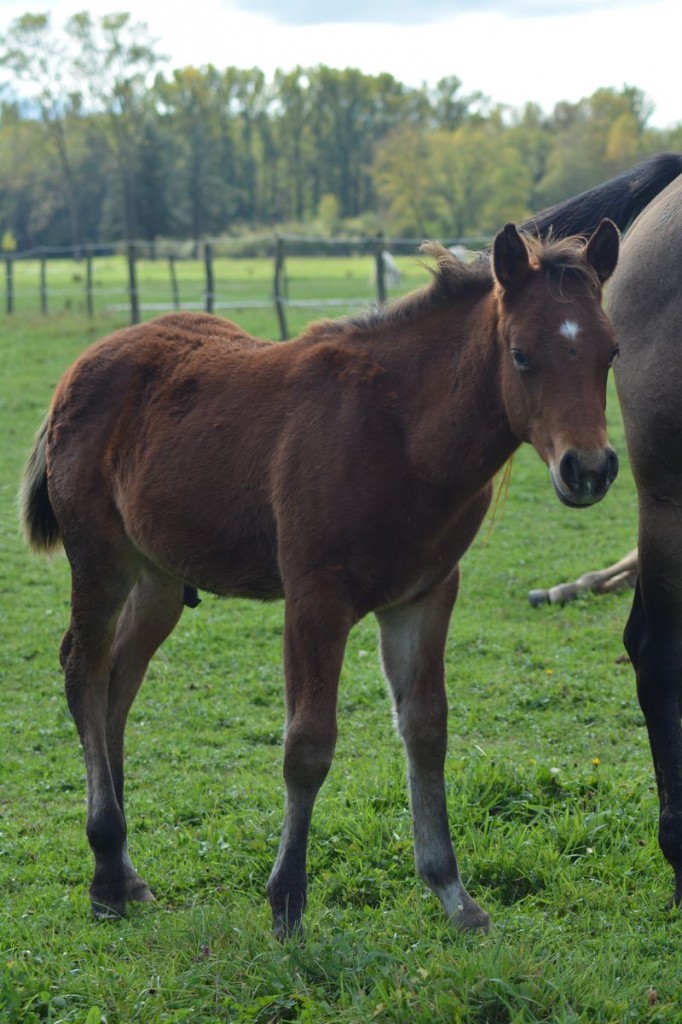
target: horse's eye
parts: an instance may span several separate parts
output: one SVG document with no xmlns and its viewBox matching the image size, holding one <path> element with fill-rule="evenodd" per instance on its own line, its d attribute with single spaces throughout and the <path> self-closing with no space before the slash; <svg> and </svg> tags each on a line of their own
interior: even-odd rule
<svg viewBox="0 0 682 1024">
<path fill-rule="evenodd" d="M 620 352 L 619 346 L 616 346 L 612 352 L 608 363 L 609 367 L 613 366 L 615 359 L 619 356 Z"/>
<path fill-rule="evenodd" d="M 517 348 L 512 348 L 511 353 L 513 361 L 516 367 L 521 370 L 527 370 L 531 368 L 531 364 L 529 359 L 523 351 Z"/>
</svg>

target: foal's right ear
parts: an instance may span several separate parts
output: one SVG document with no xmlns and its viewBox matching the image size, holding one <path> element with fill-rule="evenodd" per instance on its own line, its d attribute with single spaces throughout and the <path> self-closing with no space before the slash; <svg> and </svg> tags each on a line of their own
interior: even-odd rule
<svg viewBox="0 0 682 1024">
<path fill-rule="evenodd" d="M 596 272 L 602 284 L 610 277 L 615 269 L 618 260 L 620 235 L 617 227 L 614 222 L 605 217 L 590 238 L 585 249 L 585 257 Z"/>
<path fill-rule="evenodd" d="M 506 290 L 518 288 L 526 281 L 530 271 L 530 263 L 528 251 L 521 235 L 513 223 L 509 223 L 496 235 L 493 246 L 493 272 L 498 283 Z"/>
</svg>

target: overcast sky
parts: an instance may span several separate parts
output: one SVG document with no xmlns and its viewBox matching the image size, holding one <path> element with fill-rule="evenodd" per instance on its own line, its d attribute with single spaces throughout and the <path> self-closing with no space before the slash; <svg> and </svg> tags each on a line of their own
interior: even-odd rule
<svg viewBox="0 0 682 1024">
<path fill-rule="evenodd" d="M 682 121 L 682 41 L 680 0 L 394 0 L 194 0 L 186 3 L 152 0 L 39 0 L 35 3 L 0 0 L 0 33 L 13 18 L 27 11 L 50 11 L 57 27 L 71 14 L 86 7 L 94 16 L 118 10 L 129 10 L 136 20 L 146 22 L 173 67 L 211 63 L 219 66 L 261 67 L 269 77 L 275 69 L 322 64 L 338 67 L 353 66 L 371 74 L 387 71 L 407 84 L 435 83 L 441 77 L 454 74 L 463 81 L 463 94 L 480 91 L 494 102 L 518 107 L 531 100 L 549 112 L 558 100 L 576 101 L 602 87 L 637 86 L 656 104 L 651 123 L 659 128 Z"/>
</svg>

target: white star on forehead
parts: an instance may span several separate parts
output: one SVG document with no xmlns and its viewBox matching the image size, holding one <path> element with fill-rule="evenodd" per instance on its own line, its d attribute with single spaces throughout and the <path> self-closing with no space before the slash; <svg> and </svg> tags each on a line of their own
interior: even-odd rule
<svg viewBox="0 0 682 1024">
<path fill-rule="evenodd" d="M 576 341 L 580 330 L 580 328 L 577 322 L 570 320 L 566 320 L 561 325 L 558 332 L 564 337 L 570 341 Z"/>
</svg>

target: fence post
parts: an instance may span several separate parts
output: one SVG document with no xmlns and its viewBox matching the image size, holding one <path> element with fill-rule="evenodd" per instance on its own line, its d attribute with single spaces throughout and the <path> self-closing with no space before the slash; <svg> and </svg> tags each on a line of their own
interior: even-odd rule
<svg viewBox="0 0 682 1024">
<path fill-rule="evenodd" d="M 387 296 L 385 278 L 385 270 L 383 256 L 385 246 L 383 234 L 378 234 L 376 241 L 375 259 L 376 273 L 377 300 L 380 305 L 385 303 Z"/>
<path fill-rule="evenodd" d="M 128 261 L 129 291 L 131 315 L 131 323 L 135 324 L 139 322 L 139 299 L 137 286 L 134 243 L 128 243 Z"/>
<path fill-rule="evenodd" d="M 47 262 L 45 254 L 41 254 L 40 259 L 40 299 L 41 313 L 47 316 L 48 310 L 47 274 L 46 271 Z"/>
<path fill-rule="evenodd" d="M 86 308 L 89 319 L 92 319 L 94 315 L 93 296 L 93 263 L 92 252 L 88 246 L 86 257 Z"/>
<path fill-rule="evenodd" d="M 213 313 L 214 307 L 214 286 L 213 263 L 213 249 L 210 242 L 206 242 L 204 246 L 204 257 L 206 276 L 206 313 Z"/>
<path fill-rule="evenodd" d="M 285 254 L 284 239 L 277 235 L 276 240 L 274 282 L 273 288 L 276 311 L 278 319 L 280 331 L 280 340 L 285 341 L 289 337 L 285 306 L 286 296 L 286 284 L 284 275 L 285 263 Z"/>
<path fill-rule="evenodd" d="M 175 260 L 175 256 L 171 255 L 169 257 L 169 265 L 172 296 L 175 311 L 180 309 L 180 301 L 178 284 L 176 272 Z"/>
<path fill-rule="evenodd" d="M 6 296 L 6 311 L 8 315 L 12 315 L 14 306 L 13 299 L 13 262 L 10 256 L 6 254 L 5 259 Z"/>
</svg>

